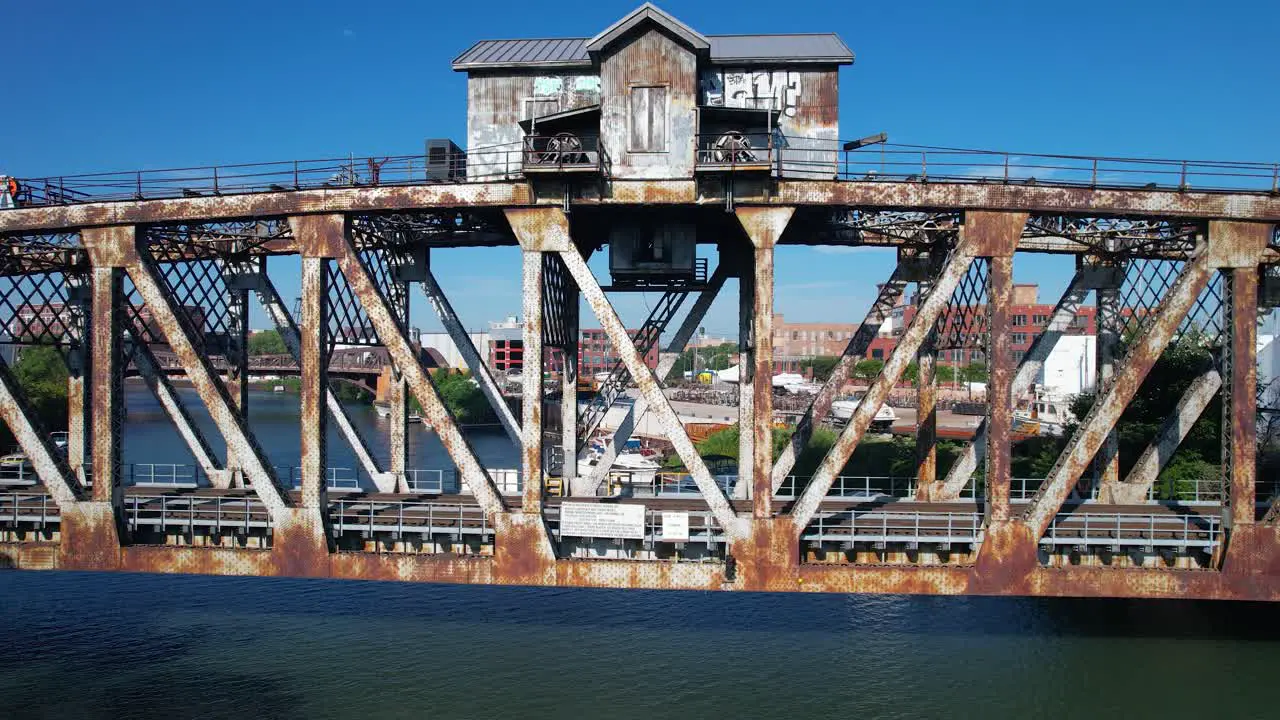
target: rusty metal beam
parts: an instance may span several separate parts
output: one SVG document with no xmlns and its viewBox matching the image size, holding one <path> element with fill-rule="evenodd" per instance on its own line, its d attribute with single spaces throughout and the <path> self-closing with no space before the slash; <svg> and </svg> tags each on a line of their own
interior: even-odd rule
<svg viewBox="0 0 1280 720">
<path fill-rule="evenodd" d="M 750 489 L 753 506 L 753 516 L 759 519 L 773 517 L 773 489 L 771 479 L 773 410 L 772 391 L 774 277 L 774 249 L 795 212 L 794 207 L 738 207 L 735 214 L 751 245 L 750 278 L 744 272 L 739 285 L 743 309 L 749 313 L 743 325 L 750 332 L 739 343 L 747 351 L 741 361 L 740 389 L 743 399 L 739 408 L 739 485 Z"/>
<path fill-rule="evenodd" d="M 936 369 L 938 357 L 938 351 L 936 346 L 937 328 L 927 335 L 917 354 L 917 402 L 916 415 L 917 419 L 915 456 L 916 464 L 917 498 L 930 496 L 930 489 L 937 485 L 937 404 L 938 381 Z M 930 285 L 927 281 L 919 284 L 921 295 L 928 295 Z"/>
<path fill-rule="evenodd" d="M 1194 379 L 1179 400 L 1174 410 L 1164 421 L 1157 435 L 1142 453 L 1122 482 L 1103 483 L 1099 490 L 1098 501 L 1102 503 L 1129 504 L 1140 504 L 1145 502 L 1147 495 L 1160 473 L 1170 460 L 1181 443 L 1222 386 L 1222 379 L 1217 369 L 1211 366 Z"/>
<path fill-rule="evenodd" d="M 66 459 L 73 474 L 83 473 L 86 460 L 89 456 L 88 445 L 90 435 L 87 427 L 93 414 L 89 389 L 89 292 L 86 275 L 77 272 L 64 274 L 67 298 L 66 310 L 70 318 L 70 327 L 79 329 L 79 337 L 72 337 L 67 354 L 68 378 L 68 441 Z"/>
<path fill-rule="evenodd" d="M 990 370 L 987 388 L 987 414 L 986 423 L 989 429 L 985 481 L 985 512 L 988 523 L 1005 523 L 1010 517 L 1012 420 L 1012 385 L 1013 365 L 1011 343 L 1011 312 L 1013 285 L 1013 247 L 1009 246 L 1007 254 L 992 254 L 988 276 L 988 326 L 987 358 Z"/>
<path fill-rule="evenodd" d="M 1081 270 L 1075 274 L 1055 306 L 1048 325 L 1035 339 L 1018 367 L 1014 377 L 1011 395 L 1015 400 L 1029 392 L 1058 340 L 1067 331 L 1090 292 L 1089 271 Z M 967 443 L 950 468 L 937 495 L 917 499 L 943 501 L 956 500 L 970 480 L 979 463 L 985 458 L 987 445 L 987 426 L 985 418 L 976 430 L 973 439 Z"/>
<path fill-rule="evenodd" d="M 341 434 L 351 447 L 358 461 L 380 492 L 397 492 L 397 478 L 393 467 L 390 473 L 381 470 L 374 459 L 367 442 L 330 386 L 326 383 L 324 389 L 326 406 Z M 263 269 L 256 273 L 255 291 L 260 304 L 271 319 L 289 353 L 295 361 L 300 363 L 302 339 L 299 329 L 274 285 Z M 391 458 L 394 464 L 394 451 Z"/>
<path fill-rule="evenodd" d="M 772 490 L 776 493 L 792 469 L 799 454 L 808 442 L 815 427 L 829 414 L 831 405 L 841 385 L 857 362 L 865 355 L 870 344 L 878 334 L 881 326 L 901 297 L 908 283 L 904 268 L 899 263 L 889 278 L 880 288 L 879 294 L 847 345 L 838 362 L 827 379 L 822 385 L 806 413 L 799 422 L 788 443 L 781 452 L 772 469 Z"/>
<path fill-rule="evenodd" d="M 1230 305 L 1223 310 L 1229 313 L 1229 360 L 1227 388 L 1230 398 L 1224 406 L 1229 407 L 1230 415 L 1223 419 L 1230 440 L 1226 455 L 1229 475 L 1225 478 L 1228 491 L 1225 495 L 1230 505 L 1227 518 L 1232 531 L 1254 523 L 1256 516 L 1256 483 L 1258 447 L 1257 430 L 1257 337 L 1259 273 L 1255 263 L 1251 262 L 1245 267 L 1235 267 L 1228 270 Z M 1216 230 L 1215 224 L 1210 227 L 1211 236 Z"/>
<path fill-rule="evenodd" d="M 1110 382 L 1115 373 L 1115 366 L 1119 352 L 1121 319 L 1120 315 L 1119 282 L 1095 289 L 1097 334 L 1095 350 L 1096 360 L 1096 374 L 1098 385 L 1103 386 Z M 1114 485 L 1120 482 L 1119 467 L 1119 441 L 1117 431 L 1113 428 L 1107 435 L 1094 461 L 1095 471 L 1099 485 Z"/>
<path fill-rule="evenodd" d="M 335 250 L 340 270 L 368 316 L 381 343 L 387 348 L 392 360 L 405 376 L 423 411 L 423 418 L 437 434 L 446 451 L 457 466 L 463 483 L 488 516 L 505 511 L 505 505 L 492 479 L 481 465 L 465 436 L 459 431 L 450 412 L 445 406 L 428 372 L 423 366 L 386 300 L 360 259 L 358 252 L 340 216 L 321 216 L 327 218 L 326 240 Z"/>
<path fill-rule="evenodd" d="M 378 484 L 379 490 L 385 492 L 408 492 L 406 472 L 408 468 L 409 451 L 408 446 L 408 425 L 409 409 L 408 405 L 409 389 L 403 373 L 392 364 L 386 400 L 389 407 L 388 449 L 389 457 L 388 469 L 392 477 L 391 490 L 382 490 L 386 482 Z"/>
<path fill-rule="evenodd" d="M 1208 282 L 1210 271 L 1206 254 L 1201 247 L 1184 266 L 1175 282 L 1161 302 L 1152 320 L 1134 341 L 1121 367 L 1110 384 L 1101 388 L 1090 411 L 1068 443 L 1051 472 L 1024 511 L 1022 518 L 1035 538 L 1041 537 L 1087 465 L 1101 448 L 1106 437 L 1154 364 L 1177 330 L 1180 324 Z"/>
<path fill-rule="evenodd" d="M 328 284 L 329 260 L 325 257 L 304 256 L 302 260 L 301 279 L 301 325 L 299 362 L 300 368 L 300 396 L 301 507 L 308 510 L 317 509 L 327 511 L 327 413 L 323 403 L 327 386 Z M 295 228 L 300 240 L 305 240 L 306 229 Z"/>
<path fill-rule="evenodd" d="M 683 427 L 650 368 L 644 364 L 624 326 L 579 252 L 570 244 L 559 252 L 582 294 L 648 403 L 652 413 L 656 413 L 661 427 L 685 465 L 716 520 L 731 538 L 740 538 L 745 530 L 721 488 L 716 483 Z M 567 242 L 567 220 L 564 224 Z"/>
<path fill-rule="evenodd" d="M 74 507 L 81 496 L 80 484 L 64 460 L 55 450 L 46 432 L 39 426 L 20 386 L 7 364 L 0 357 L 0 416 L 31 463 L 38 477 L 60 510 L 66 511 Z"/>
<path fill-rule="evenodd" d="M 791 514 L 795 533 L 800 533 L 806 527 L 829 490 L 834 478 L 844 466 L 856 448 L 878 410 L 883 404 L 946 306 L 953 292 L 967 272 L 977 243 L 971 234 L 962 233 L 959 242 L 934 282 L 933 290 L 923 302 L 887 360 L 883 368 L 859 403 L 848 423 L 793 507 Z"/>
<path fill-rule="evenodd" d="M 522 253 L 522 359 L 522 451 L 521 472 L 523 481 L 522 508 L 526 514 L 541 513 L 544 489 L 542 444 L 543 412 L 543 262 L 542 251 L 525 249 Z"/>
<path fill-rule="evenodd" d="M 1271 222 L 1280 221 L 1280 197 L 1259 192 L 1208 192 L 1134 189 L 1126 190 L 1060 186 L 930 182 L 799 180 L 782 179 L 768 201 L 785 206 L 824 204 L 868 208 L 984 208 L 993 210 L 1157 217 L 1225 217 Z M 194 198 L 114 202 L 13 209 L 0 213 L 0 234 L 102 225 L 279 216 L 300 213 L 328 213 L 444 207 L 514 207 L 534 204 L 533 190 L 525 181 L 411 186 L 319 189 Z M 600 198 L 575 198 L 574 204 L 723 204 L 723 198 L 699 198 L 695 181 L 612 181 Z"/>
<path fill-rule="evenodd" d="M 488 400 L 504 430 L 513 443 L 520 444 L 522 440 L 521 428 L 490 370 L 431 271 L 427 269 L 421 287 L 426 298 L 457 348 L 471 374 Z"/>
<path fill-rule="evenodd" d="M 165 289 L 153 259 L 122 248 L 117 249 L 129 255 L 127 271 L 139 295 L 150 310 L 156 324 L 185 368 L 187 375 L 227 443 L 228 451 L 242 462 L 248 481 L 274 521 L 285 514 L 289 506 L 288 497 L 279 485 L 272 467 L 255 441 L 244 418 L 236 409 L 225 386 L 219 380 L 209 358 L 199 351 L 184 327 L 174 302 Z"/>
<path fill-rule="evenodd" d="M 91 376 L 90 393 L 94 412 L 91 423 L 92 468 L 93 472 L 92 497 L 95 502 L 109 503 L 117 509 L 122 501 L 123 481 L 121 470 L 121 452 L 123 408 L 121 353 L 121 309 L 123 300 L 121 271 L 114 267 L 95 267 L 90 270 L 90 358 Z"/>
</svg>

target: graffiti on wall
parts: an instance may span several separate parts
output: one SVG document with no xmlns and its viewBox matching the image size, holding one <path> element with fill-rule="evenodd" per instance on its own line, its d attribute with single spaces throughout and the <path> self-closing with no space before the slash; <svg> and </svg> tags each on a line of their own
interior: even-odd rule
<svg viewBox="0 0 1280 720">
<path fill-rule="evenodd" d="M 801 73 L 783 70 L 778 71 L 725 68 L 712 70 L 703 74 L 701 85 L 704 104 L 713 106 L 770 109 L 780 110 L 785 116 L 792 117 L 796 115 L 802 91 Z"/>
</svg>

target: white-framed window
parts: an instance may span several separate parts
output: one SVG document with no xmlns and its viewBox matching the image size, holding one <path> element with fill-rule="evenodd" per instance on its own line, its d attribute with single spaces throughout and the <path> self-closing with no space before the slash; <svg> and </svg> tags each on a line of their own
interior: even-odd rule
<svg viewBox="0 0 1280 720">
<path fill-rule="evenodd" d="M 634 86 L 630 88 L 628 115 L 629 131 L 629 150 L 633 152 L 666 152 L 668 147 L 669 123 L 669 115 L 668 111 L 669 97 L 668 86 Z"/>
</svg>

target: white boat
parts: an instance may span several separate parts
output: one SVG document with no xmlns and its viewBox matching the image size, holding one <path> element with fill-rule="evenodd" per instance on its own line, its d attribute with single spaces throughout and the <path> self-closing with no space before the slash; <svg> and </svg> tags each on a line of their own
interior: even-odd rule
<svg viewBox="0 0 1280 720">
<path fill-rule="evenodd" d="M 837 425 L 843 425 L 848 423 L 860 403 L 860 397 L 850 396 L 832 402 L 831 413 Z M 882 405 L 877 411 L 870 425 L 870 430 L 876 432 L 889 432 L 897 419 L 896 412 L 889 405 Z"/>
<path fill-rule="evenodd" d="M 386 403 L 374 402 L 373 407 L 379 418 L 386 418 L 390 417 L 391 411 L 390 405 Z"/>
<path fill-rule="evenodd" d="M 1062 436 L 1065 432 L 1066 425 L 1075 420 L 1066 399 L 1049 393 L 1037 392 L 1036 397 L 1025 407 L 1015 409 L 1013 417 L 1013 431 L 1019 433 L 1046 436 Z"/>
</svg>

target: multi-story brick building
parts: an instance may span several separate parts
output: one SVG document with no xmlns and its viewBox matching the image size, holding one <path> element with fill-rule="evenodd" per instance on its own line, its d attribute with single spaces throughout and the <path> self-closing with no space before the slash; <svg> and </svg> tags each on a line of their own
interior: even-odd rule
<svg viewBox="0 0 1280 720">
<path fill-rule="evenodd" d="M 823 355 L 840 355 L 857 329 L 857 324 L 833 323 L 785 323 L 781 315 L 774 315 L 774 364 L 776 372 L 800 372 L 805 359 Z M 1039 303 L 1037 284 L 1015 284 L 1010 311 L 1012 329 L 1011 350 L 1015 360 L 1021 360 L 1037 337 L 1049 323 L 1055 306 Z M 884 361 L 892 352 L 902 334 L 915 316 L 918 299 L 912 295 L 907 302 L 895 308 L 869 346 L 865 357 Z M 938 353 L 941 361 L 960 365 L 985 361 L 984 349 L 972 348 L 946 348 Z M 1096 335 L 1096 308 L 1082 305 L 1067 332 L 1073 335 Z M 969 311 L 973 313 L 986 313 L 986 307 L 979 306 Z"/>
<path fill-rule="evenodd" d="M 619 358 L 613 349 L 603 329 L 585 329 L 581 331 L 578 352 L 578 373 L 581 378 L 610 371 Z M 655 343 L 642 358 L 649 368 L 657 368 L 659 345 Z M 634 329 L 627 329 L 628 335 L 634 339 L 638 331 Z"/>
</svg>

